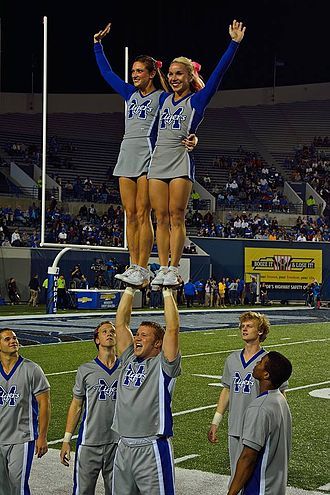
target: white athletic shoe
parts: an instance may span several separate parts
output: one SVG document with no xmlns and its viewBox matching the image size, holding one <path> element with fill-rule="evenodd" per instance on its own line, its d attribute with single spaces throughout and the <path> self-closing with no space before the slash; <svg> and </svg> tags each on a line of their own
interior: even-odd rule
<svg viewBox="0 0 330 495">
<path fill-rule="evenodd" d="M 131 270 L 128 274 L 124 276 L 124 273 L 122 279 L 126 284 L 142 288 L 147 286 L 149 284 L 150 280 L 150 271 L 142 267 L 138 267 L 133 270 Z"/>
<path fill-rule="evenodd" d="M 137 269 L 137 265 L 135 264 L 131 264 L 128 269 L 124 272 L 120 274 L 116 274 L 114 278 L 118 279 L 119 280 L 124 281 L 125 277 L 129 276 L 129 274 L 133 271 Z"/>
<path fill-rule="evenodd" d="M 166 268 L 161 268 L 158 272 L 154 279 L 152 280 L 151 285 L 154 286 L 162 286 L 166 275 L 168 271 L 168 270 L 167 266 Z"/>
<path fill-rule="evenodd" d="M 165 275 L 163 283 L 163 287 L 177 287 L 182 284 L 182 279 L 180 275 L 177 267 L 172 267 L 171 265 L 168 270 L 167 274 Z"/>
</svg>

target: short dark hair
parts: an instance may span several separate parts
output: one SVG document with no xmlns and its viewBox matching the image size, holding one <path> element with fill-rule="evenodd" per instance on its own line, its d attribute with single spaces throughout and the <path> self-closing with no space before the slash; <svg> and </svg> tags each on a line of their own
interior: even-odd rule
<svg viewBox="0 0 330 495">
<path fill-rule="evenodd" d="M 107 320 L 106 321 L 102 321 L 98 324 L 93 333 L 93 339 L 95 344 L 98 350 L 99 348 L 99 344 L 96 343 L 96 338 L 98 338 L 99 329 L 104 325 L 107 324 L 109 324 L 114 327 L 114 325 L 111 321 Z"/>
<path fill-rule="evenodd" d="M 148 327 L 153 328 L 155 336 L 157 340 L 163 340 L 165 333 L 165 328 L 158 323 L 153 321 L 142 321 L 139 326 L 139 327 L 143 326 L 147 326 Z"/>
<path fill-rule="evenodd" d="M 269 351 L 266 356 L 267 357 L 265 365 L 265 370 L 269 373 L 272 384 L 277 388 L 281 386 L 284 382 L 288 380 L 292 373 L 292 365 L 288 358 L 276 351 Z"/>
</svg>

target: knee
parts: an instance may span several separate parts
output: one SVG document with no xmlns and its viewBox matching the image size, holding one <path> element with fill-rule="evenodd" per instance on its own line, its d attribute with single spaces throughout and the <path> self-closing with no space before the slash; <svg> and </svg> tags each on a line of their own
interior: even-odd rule
<svg viewBox="0 0 330 495">
<path fill-rule="evenodd" d="M 185 211 L 184 209 L 176 208 L 170 211 L 170 222 L 172 227 L 181 227 L 185 222 Z"/>
<path fill-rule="evenodd" d="M 142 207 L 144 208 L 139 208 L 136 213 L 137 223 L 138 221 L 139 225 L 142 225 L 149 221 L 150 217 L 150 209 L 148 208 L 146 208 Z"/>
<path fill-rule="evenodd" d="M 125 212 L 126 214 L 126 219 L 128 224 L 135 224 L 137 221 L 137 211 L 134 209 L 126 208 Z"/>
<path fill-rule="evenodd" d="M 169 227 L 169 216 L 168 211 L 164 210 L 155 210 L 155 214 L 157 222 L 157 226 L 160 227 Z"/>
</svg>

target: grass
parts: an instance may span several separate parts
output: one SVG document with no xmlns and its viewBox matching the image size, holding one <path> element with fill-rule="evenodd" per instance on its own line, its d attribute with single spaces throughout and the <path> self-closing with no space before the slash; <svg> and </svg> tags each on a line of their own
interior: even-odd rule
<svg viewBox="0 0 330 495">
<path fill-rule="evenodd" d="M 221 388 L 209 384 L 220 382 L 217 378 L 194 375 L 199 374 L 219 376 L 222 372 L 225 359 L 232 350 L 241 348 L 242 344 L 236 328 L 207 332 L 189 332 L 181 334 L 181 347 L 183 356 L 182 374 L 177 381 L 173 404 L 173 413 L 216 404 Z M 327 424 L 329 409 L 327 400 L 309 396 L 309 392 L 316 388 L 323 388 L 330 385 L 316 385 L 303 389 L 292 391 L 287 394 L 293 418 L 293 448 L 289 471 L 289 485 L 311 490 L 328 483 L 326 438 L 328 434 Z M 273 327 L 265 343 L 268 350 L 273 348 L 286 355 L 292 362 L 294 371 L 290 381 L 290 388 L 300 387 L 329 381 L 328 364 L 330 333 L 330 323 L 282 325 Z M 49 434 L 49 440 L 61 439 L 64 431 L 67 409 L 71 400 L 76 368 L 80 365 L 96 356 L 96 350 L 92 342 L 80 342 L 21 348 L 21 354 L 39 363 L 47 374 L 63 372 L 63 374 L 48 376 L 51 385 L 52 405 L 52 419 Z M 181 463 L 180 467 L 229 475 L 229 462 L 227 448 L 227 434 L 226 419 L 219 428 L 219 442 L 216 446 L 208 443 L 206 435 L 215 407 L 207 409 L 175 416 L 174 421 L 175 434 L 174 439 L 175 458 L 197 453 L 195 458 Z M 61 443 L 54 445 L 59 448 Z"/>
</svg>

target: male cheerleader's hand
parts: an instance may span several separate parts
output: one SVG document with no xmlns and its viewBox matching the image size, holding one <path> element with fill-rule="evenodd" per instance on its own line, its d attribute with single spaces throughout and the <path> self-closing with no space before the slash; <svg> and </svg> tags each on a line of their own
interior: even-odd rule
<svg viewBox="0 0 330 495">
<path fill-rule="evenodd" d="M 39 458 L 40 458 L 45 454 L 47 453 L 48 449 L 47 439 L 41 436 L 40 435 L 36 441 L 35 450 L 35 455 Z"/>
<path fill-rule="evenodd" d="M 60 459 L 62 464 L 67 467 L 69 466 L 71 447 L 70 442 L 65 442 L 64 440 L 60 453 Z"/>
<path fill-rule="evenodd" d="M 229 33 L 233 41 L 239 43 L 241 42 L 243 38 L 245 33 L 246 27 L 243 27 L 243 26 L 242 22 L 238 22 L 237 20 L 233 20 L 233 21 L 232 25 L 229 25 Z"/>
<path fill-rule="evenodd" d="M 191 152 L 196 146 L 198 142 L 198 138 L 195 134 L 191 134 L 186 138 L 185 138 L 181 141 L 183 145 L 184 145 L 188 152 Z"/>
<path fill-rule="evenodd" d="M 211 424 L 211 425 L 208 432 L 208 438 L 209 442 L 214 444 L 217 443 L 218 443 L 218 439 L 217 434 L 218 426 L 214 424 Z"/>
<path fill-rule="evenodd" d="M 112 23 L 108 23 L 104 29 L 99 31 L 98 33 L 94 34 L 94 43 L 102 42 L 100 41 L 110 32 L 111 24 Z"/>
</svg>

